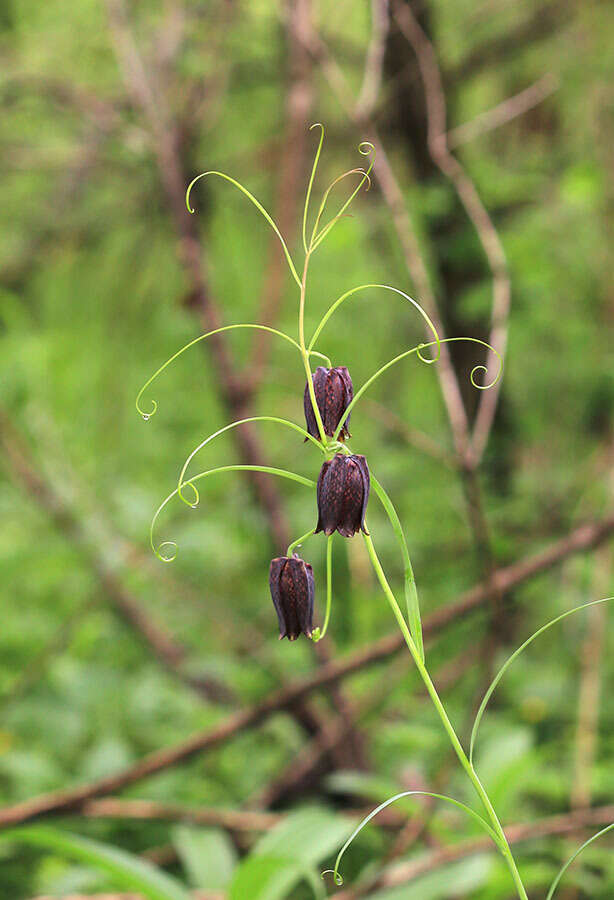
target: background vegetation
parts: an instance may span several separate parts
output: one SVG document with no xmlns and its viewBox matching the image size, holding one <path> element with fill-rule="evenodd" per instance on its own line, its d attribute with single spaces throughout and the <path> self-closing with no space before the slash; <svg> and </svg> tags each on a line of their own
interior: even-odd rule
<svg viewBox="0 0 614 900">
<path fill-rule="evenodd" d="M 199 183 L 194 218 L 183 207 L 183 189 L 195 174 L 213 167 L 239 178 L 273 212 L 294 251 L 315 135 L 311 122 L 327 124 L 318 189 L 358 162 L 357 144 L 370 138 L 380 151 L 374 183 L 313 259 L 307 317 L 310 330 L 333 298 L 361 282 L 393 283 L 438 312 L 448 334 L 488 338 L 491 331 L 493 272 L 467 211 L 432 115 L 430 145 L 425 89 L 439 102 L 428 37 L 443 76 L 450 146 L 487 208 L 505 251 L 512 286 L 509 316 L 502 304 L 498 324 L 509 329 L 504 380 L 483 456 L 463 449 L 463 427 L 450 427 L 450 411 L 474 424 L 478 398 L 467 375 L 482 356 L 470 346 L 451 355 L 463 402 L 443 398 L 439 372 L 410 360 L 380 380 L 353 417 L 353 449 L 365 454 L 396 503 L 406 530 L 423 605 L 431 667 L 457 728 L 465 735 L 493 668 L 543 622 L 574 605 L 612 593 L 614 359 L 612 269 L 614 134 L 614 7 L 604 2 L 497 0 L 411 3 L 146 0 L 133 2 L 10 0 L 0 8 L 2 186 L 0 260 L 0 479 L 2 622 L 0 633 L 0 825 L 54 815 L 54 826 L 146 856 L 207 898 L 250 900 L 312 896 L 303 872 L 328 865 L 359 813 L 399 790 L 423 788 L 473 800 L 394 629 L 360 541 L 334 541 L 334 606 L 330 635 L 320 644 L 279 642 L 267 581 L 269 559 L 315 522 L 314 498 L 298 485 L 223 476 L 203 483 L 198 511 L 175 505 L 161 522 L 161 536 L 179 542 L 177 561 L 165 567 L 148 550 L 148 522 L 194 445 L 226 422 L 251 413 L 302 419 L 303 375 L 290 349 L 242 331 L 185 355 L 157 384 L 158 415 L 145 424 L 134 410 L 134 396 L 147 377 L 181 345 L 218 322 L 262 321 L 295 331 L 296 293 L 274 238 L 243 196 L 223 182 Z M 508 674 L 485 718 L 477 767 L 511 836 L 531 898 L 542 897 L 559 865 L 583 839 L 614 819 L 614 660 L 607 604 L 567 620 L 536 643 Z M 343 898 L 506 900 L 513 895 L 508 873 L 469 821 L 427 802 L 405 802 L 367 828 L 345 859 Z M 332 320 L 321 347 L 360 384 L 378 365 L 423 337 L 417 317 L 397 298 L 373 291 L 356 298 Z M 89 896 L 121 888 L 114 877 L 56 850 L 1 843 L 0 898 Z M 294 434 L 265 425 L 223 436 L 201 454 L 202 468 L 257 459 L 316 477 L 319 460 Z M 607 900 L 614 891 L 613 838 L 605 836 L 567 873 L 560 900 Z M 393 535 L 374 503 L 369 516 L 375 541 L 400 586 L 401 570 Z M 303 548 L 321 584 L 324 541 L 313 540 Z M 326 672 L 345 676 L 319 690 L 292 691 Z"/>
</svg>

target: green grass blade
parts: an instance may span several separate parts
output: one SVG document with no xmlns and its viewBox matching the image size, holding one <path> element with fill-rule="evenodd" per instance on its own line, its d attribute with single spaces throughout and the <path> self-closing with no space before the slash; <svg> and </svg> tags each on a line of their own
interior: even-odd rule
<svg viewBox="0 0 614 900">
<path fill-rule="evenodd" d="M 397 513 L 390 499 L 384 489 L 371 472 L 371 483 L 388 516 L 401 550 L 404 566 L 404 588 L 407 607 L 408 623 L 412 637 L 423 662 L 425 658 L 423 640 L 420 607 L 414 575 L 407 544 L 401 523 Z"/>
<path fill-rule="evenodd" d="M 352 833 L 339 852 L 335 862 L 334 870 L 326 870 L 322 875 L 332 872 L 335 884 L 339 886 L 343 884 L 343 879 L 339 872 L 339 865 L 344 854 L 357 835 L 378 813 L 400 799 L 412 796 L 425 796 L 444 801 L 456 807 L 466 813 L 477 822 L 489 835 L 497 846 L 500 847 L 499 838 L 487 822 L 472 809 L 461 802 L 445 795 L 423 791 L 406 791 L 395 795 L 375 808 L 369 815 L 364 818 Z"/>
<path fill-rule="evenodd" d="M 37 825 L 3 831 L 0 835 L 0 839 L 4 841 L 18 842 L 53 851 L 91 866 L 110 875 L 117 887 L 137 891 L 149 900 L 191 900 L 190 894 L 174 878 L 159 870 L 149 863 L 123 850 L 49 826 Z"/>
<path fill-rule="evenodd" d="M 582 851 L 589 845 L 606 833 L 614 829 L 614 822 L 598 832 L 582 844 L 567 861 L 561 869 L 554 880 L 547 895 L 546 900 L 552 900 L 555 890 L 564 874 L 568 868 Z"/>
<path fill-rule="evenodd" d="M 507 660 L 498 672 L 487 690 L 477 713 L 472 730 L 471 737 L 469 758 L 472 764 L 475 742 L 480 724 L 487 705 L 494 691 L 505 673 L 509 667 L 528 646 L 539 636 L 554 625 L 571 615 L 582 610 L 601 603 L 614 599 L 614 597 L 609 597 L 586 603 L 565 612 L 543 626 L 529 637 Z"/>
<path fill-rule="evenodd" d="M 241 191 L 251 202 L 258 210 L 272 228 L 280 242 L 292 276 L 300 289 L 301 286 L 301 280 L 297 272 L 285 241 L 277 225 L 269 213 L 250 191 L 235 179 L 225 173 L 214 170 L 209 170 L 195 177 L 187 187 L 185 200 L 188 211 L 193 214 L 194 210 L 190 205 L 190 194 L 195 184 L 201 179 L 211 175 L 215 175 L 225 180 L 233 185 Z"/>
</svg>

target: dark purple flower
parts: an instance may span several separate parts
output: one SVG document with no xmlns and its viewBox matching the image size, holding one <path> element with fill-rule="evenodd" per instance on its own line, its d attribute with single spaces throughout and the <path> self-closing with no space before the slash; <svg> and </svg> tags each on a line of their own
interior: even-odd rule
<svg viewBox="0 0 614 900">
<path fill-rule="evenodd" d="M 336 529 L 343 537 L 350 537 L 360 530 L 366 533 L 364 522 L 370 487 L 370 477 L 365 457 L 361 455 L 346 455 L 338 453 L 329 461 L 325 461 L 321 469 L 317 485 L 318 520 L 315 532 L 324 531 L 326 535 L 331 535 Z"/>
<path fill-rule="evenodd" d="M 353 399 L 353 384 L 347 367 L 343 366 L 335 367 L 330 369 L 320 366 L 312 375 L 315 397 L 322 418 L 325 434 L 331 438 L 343 417 L 347 407 Z M 308 387 L 306 383 L 304 395 L 304 408 L 308 434 L 316 438 L 320 437 Z M 350 415 L 348 415 L 339 433 L 341 439 L 349 437 L 349 425 Z"/>
<path fill-rule="evenodd" d="M 280 639 L 287 636 L 292 642 L 302 633 L 311 639 L 312 635 L 314 600 L 315 589 L 312 566 L 296 556 L 275 558 L 271 561 L 269 577 L 270 591 L 279 621 Z"/>
</svg>

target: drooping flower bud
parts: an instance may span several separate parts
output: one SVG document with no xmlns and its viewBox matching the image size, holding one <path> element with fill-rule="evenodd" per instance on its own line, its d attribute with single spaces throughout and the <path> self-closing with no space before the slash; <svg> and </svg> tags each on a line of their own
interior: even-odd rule
<svg viewBox="0 0 614 900">
<path fill-rule="evenodd" d="M 332 437 L 337 427 L 342 420 L 345 411 L 353 398 L 353 384 L 347 367 L 343 366 L 336 367 L 329 369 L 319 366 L 313 374 L 312 378 L 316 400 L 326 435 Z M 304 394 L 304 407 L 307 429 L 310 435 L 316 438 L 320 437 L 307 383 Z M 338 435 L 342 439 L 349 437 L 349 423 L 350 417 L 348 414 Z"/>
<path fill-rule="evenodd" d="M 315 587 L 312 566 L 297 556 L 276 558 L 271 561 L 269 579 L 271 595 L 279 621 L 280 639 L 287 636 L 292 642 L 302 633 L 311 639 L 312 635 Z"/>
<path fill-rule="evenodd" d="M 315 533 L 322 531 L 329 536 L 336 530 L 344 537 L 350 537 L 360 530 L 367 533 L 364 524 L 370 486 L 370 476 L 365 457 L 361 455 L 346 455 L 338 453 L 329 461 L 325 461 L 321 469 L 317 485 L 318 520 Z"/>
</svg>

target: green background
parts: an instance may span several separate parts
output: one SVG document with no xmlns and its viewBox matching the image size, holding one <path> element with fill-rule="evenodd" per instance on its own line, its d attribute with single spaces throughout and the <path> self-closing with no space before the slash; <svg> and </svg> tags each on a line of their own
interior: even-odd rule
<svg viewBox="0 0 614 900">
<path fill-rule="evenodd" d="M 273 297 L 276 326 L 296 335 L 297 292 L 266 222 L 234 187 L 218 179 L 198 183 L 191 220 L 173 188 L 168 152 L 178 164 L 180 190 L 201 170 L 220 169 L 239 179 L 281 221 L 298 267 L 302 202 L 318 137 L 309 124 L 325 122 L 326 136 L 314 198 L 341 172 L 363 163 L 356 146 L 377 131 L 402 191 L 448 334 L 488 338 L 492 279 L 479 242 L 453 187 L 427 153 L 423 87 L 412 48 L 393 23 L 385 40 L 382 80 L 371 123 L 349 118 L 330 83 L 331 59 L 353 99 L 359 94 L 371 33 L 371 9 L 365 0 L 295 4 L 148 0 L 131 4 L 12 0 L 0 8 L 2 198 L 0 250 L 0 802 L 4 806 L 121 771 L 151 752 L 176 744 L 315 670 L 320 663 L 307 640 L 280 643 L 267 585 L 269 558 L 285 553 L 278 531 L 297 537 L 315 523 L 315 496 L 293 482 L 274 483 L 284 518 L 272 519 L 242 474 L 202 481 L 199 509 L 171 505 L 160 520 L 159 536 L 179 543 L 177 561 L 165 567 L 149 550 L 148 524 L 193 447 L 232 418 L 215 354 L 196 346 L 168 369 L 148 394 L 160 403 L 156 417 L 145 423 L 133 407 L 138 389 L 163 361 L 206 328 L 212 307 L 223 323 L 265 321 Z M 611 511 L 614 389 L 612 256 L 614 141 L 614 7 L 604 2 L 430 2 L 418 8 L 442 68 L 450 128 L 471 121 L 550 74 L 553 90 L 525 111 L 454 148 L 493 218 L 508 257 L 512 288 L 508 351 L 495 424 L 475 479 L 488 535 L 476 533 L 476 498 L 454 461 L 450 428 L 435 371 L 411 358 L 380 379 L 352 416 L 352 449 L 365 455 L 396 504 L 407 535 L 425 619 L 498 568 L 524 560 Z M 329 864 L 352 823 L 345 810 L 364 809 L 403 789 L 438 790 L 472 803 L 471 792 L 408 660 L 396 654 L 341 684 L 357 724 L 306 778 L 277 793 L 273 811 L 285 815 L 280 831 L 257 833 L 74 811 L 54 824 L 151 858 L 206 896 L 245 900 L 313 896 L 288 859 L 317 871 Z M 607 605 L 563 622 L 536 643 L 508 674 L 485 718 L 476 758 L 479 772 L 504 823 L 532 822 L 614 800 L 612 664 Z M 491 669 L 539 626 L 565 609 L 612 593 L 611 548 L 606 540 L 504 593 L 494 621 L 485 609 L 448 627 L 427 648 L 428 663 L 456 726 L 465 738 Z M 299 764 L 325 726 L 338 727 L 338 700 L 320 692 L 303 708 L 283 711 L 215 748 L 128 787 L 120 796 L 194 808 L 263 809 L 269 787 Z M 421 299 L 406 267 L 394 220 L 376 179 L 313 257 L 307 301 L 308 334 L 336 296 L 363 282 L 387 282 Z M 360 385 L 380 364 L 423 338 L 419 317 L 392 293 L 368 291 L 347 302 L 324 331 L 320 347 Z M 478 833 L 454 811 L 405 802 L 398 817 L 367 828 L 343 861 L 347 885 Z M 394 630 L 360 538 L 334 542 L 334 607 L 324 651 L 334 659 L 353 653 Z M 0 847 L 2 900 L 109 893 L 114 879 L 51 850 Z M 513 888 L 503 864 L 487 851 L 372 896 L 400 900 L 509 900 Z M 303 372 L 298 354 L 278 340 L 266 355 L 249 412 L 302 421 Z M 515 849 L 531 898 L 544 896 L 554 873 L 592 828 L 530 840 Z M 607 835 L 568 873 L 558 895 L 567 900 L 607 900 L 614 891 L 614 855 Z M 319 455 L 295 433 L 265 423 L 254 427 L 268 463 L 317 478 Z M 255 371 L 253 332 L 228 334 L 236 409 Z M 373 500 L 369 526 L 400 597 L 402 566 L 391 529 Z M 181 661 L 160 660 L 129 617 L 134 608 L 183 650 Z M 242 461 L 233 431 L 202 451 L 193 471 Z M 453 357 L 470 417 L 478 398 L 467 377 L 482 354 L 466 349 Z M 195 228 L 206 285 L 200 294 L 185 263 L 186 229 Z M 318 579 L 317 609 L 322 610 L 324 539 L 319 535 L 302 548 Z M 393 860 L 400 832 L 420 813 L 428 819 Z M 301 14 L 327 50 L 300 43 Z M 333 195 L 331 213 L 348 189 L 344 181 Z"/>
</svg>

